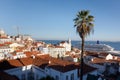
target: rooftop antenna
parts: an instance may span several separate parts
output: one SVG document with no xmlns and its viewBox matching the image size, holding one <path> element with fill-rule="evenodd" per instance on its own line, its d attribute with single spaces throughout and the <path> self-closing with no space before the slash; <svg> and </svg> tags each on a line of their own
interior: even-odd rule
<svg viewBox="0 0 120 80">
<path fill-rule="evenodd" d="M 18 36 L 19 36 L 19 26 L 16 27 Z"/>
</svg>

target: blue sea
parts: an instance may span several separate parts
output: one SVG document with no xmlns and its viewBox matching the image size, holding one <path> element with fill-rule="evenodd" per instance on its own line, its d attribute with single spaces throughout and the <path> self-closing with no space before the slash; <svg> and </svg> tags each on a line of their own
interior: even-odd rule
<svg viewBox="0 0 120 80">
<path fill-rule="evenodd" d="M 114 48 L 114 50 L 120 51 L 120 42 L 118 42 L 120 41 L 116 42 L 112 41 L 114 42 L 110 41 L 100 41 L 100 44 L 106 44 Z M 40 40 L 38 41 L 42 41 L 46 43 L 57 44 L 61 42 L 63 40 Z M 81 44 L 81 41 L 72 41 L 72 46 L 75 47 L 76 47 Z M 96 41 L 85 41 L 85 44 L 96 44 Z"/>
</svg>

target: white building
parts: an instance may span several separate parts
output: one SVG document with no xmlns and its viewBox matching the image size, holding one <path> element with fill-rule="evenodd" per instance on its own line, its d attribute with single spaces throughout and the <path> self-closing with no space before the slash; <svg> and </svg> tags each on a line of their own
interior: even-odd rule
<svg viewBox="0 0 120 80">
<path fill-rule="evenodd" d="M 24 52 L 15 52 L 17 53 L 12 53 L 13 57 L 13 59 L 23 58 L 27 57 L 25 53 L 24 55 Z"/>
<path fill-rule="evenodd" d="M 13 39 L 8 37 L 7 34 L 3 31 L 5 30 L 0 29 L 0 44 L 4 44 L 6 42 L 12 42 L 13 40 Z"/>
<path fill-rule="evenodd" d="M 42 52 L 40 53 L 47 54 L 49 53 L 48 47 L 40 46 L 39 45 L 38 50 Z"/>
<path fill-rule="evenodd" d="M 58 45 L 65 47 L 66 49 L 66 51 L 71 51 L 71 40 L 69 38 L 68 42 L 64 41 L 60 42 L 60 44 Z"/>
<path fill-rule="evenodd" d="M 4 59 L 5 55 L 3 52 L 0 52 L 0 60 Z"/>
<path fill-rule="evenodd" d="M 53 46 L 39 46 L 38 48 L 40 52 L 41 50 L 41 53 L 45 54 L 49 54 L 51 56 L 56 58 L 60 57 L 64 57 L 65 56 L 66 48 L 61 46 L 57 46 L 51 45 Z"/>
<path fill-rule="evenodd" d="M 6 42 L 12 42 L 14 40 L 11 38 L 0 38 L 0 43 L 3 44 Z"/>
<path fill-rule="evenodd" d="M 23 44 L 13 43 L 8 46 L 14 51 L 18 48 L 16 47 L 24 47 L 24 45 Z"/>
<path fill-rule="evenodd" d="M 80 69 L 79 68 L 80 65 L 78 64 L 72 63 L 74 62 L 63 61 L 59 59 L 51 58 L 48 56 L 46 56 L 42 55 L 44 56 L 40 56 L 33 58 L 24 58 L 13 60 L 9 60 L 5 61 L 7 60 L 0 61 L 0 70 L 1 70 L 11 75 L 15 75 L 16 76 L 21 80 L 38 80 L 43 77 L 46 77 L 48 75 L 52 77 L 56 80 L 79 80 L 80 77 L 79 74 Z M 83 80 L 87 80 L 86 79 L 87 72 L 83 75 L 85 75 L 84 77 L 85 79 Z M 92 67 L 86 66 L 87 67 L 91 68 Z M 87 69 L 89 70 L 91 70 L 92 69 Z M 92 72 L 90 71 L 87 73 Z M 93 69 L 92 71 L 94 71 Z"/>
<path fill-rule="evenodd" d="M 7 53 L 14 51 L 8 46 L 0 46 L 0 52 Z"/>
<path fill-rule="evenodd" d="M 51 56 L 57 58 L 64 57 L 65 56 L 66 48 L 61 46 L 56 46 L 52 47 L 48 47 L 48 52 L 50 55 Z"/>
<path fill-rule="evenodd" d="M 5 30 L 0 29 L 0 37 L 7 37 L 7 34 L 3 31 Z"/>
<path fill-rule="evenodd" d="M 102 53 L 100 53 L 96 54 L 98 53 L 94 54 L 96 53 L 92 54 L 88 54 L 92 56 L 88 56 L 88 55 L 84 58 L 84 62 L 90 66 L 94 67 L 98 69 L 97 71 L 97 75 L 103 76 L 101 77 L 105 79 L 107 78 L 107 79 L 111 78 L 116 78 L 110 75 L 118 76 L 118 74 L 120 71 L 120 66 L 119 68 L 120 64 L 119 66 L 120 58 L 120 57 L 111 55 L 111 54 L 100 52 Z M 101 56 L 102 54 L 102 58 Z M 113 79 L 115 80 L 117 79 Z"/>
</svg>

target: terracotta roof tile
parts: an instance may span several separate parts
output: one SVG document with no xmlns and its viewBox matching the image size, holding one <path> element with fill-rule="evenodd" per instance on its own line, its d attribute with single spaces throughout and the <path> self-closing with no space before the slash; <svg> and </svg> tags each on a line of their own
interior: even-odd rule
<svg viewBox="0 0 120 80">
<path fill-rule="evenodd" d="M 115 59 L 106 60 L 105 58 L 93 58 L 91 62 L 95 64 L 98 64 L 108 62 L 110 63 L 119 62 L 120 60 L 118 59 L 115 60 Z"/>
<path fill-rule="evenodd" d="M 60 60 L 62 59 L 58 59 L 48 56 L 50 55 L 42 55 L 38 56 L 34 56 L 33 58 L 28 57 L 30 58 L 23 58 L 15 60 L 4 61 L 0 61 L 0 66 L 1 64 L 0 69 L 6 70 L 5 69 L 17 68 L 16 67 L 24 66 L 32 64 L 37 66 L 43 69 L 48 66 L 49 67 L 50 67 L 61 72 L 66 72 L 71 70 L 78 69 L 80 68 L 80 64 L 79 63 L 77 64 L 73 62 L 66 61 Z M 93 70 L 91 67 L 88 68 L 85 67 L 87 66 L 85 64 L 84 68 L 86 68 L 86 71 L 85 69 L 85 74 L 88 70 L 87 69 Z M 90 68 L 91 68 L 92 69 L 89 69 Z"/>
<path fill-rule="evenodd" d="M 31 57 L 32 53 L 33 52 L 26 51 L 28 52 L 23 52 L 25 53 L 27 57 Z"/>
<path fill-rule="evenodd" d="M 102 52 L 98 54 L 101 56 L 105 57 L 109 54 L 107 52 Z"/>
<path fill-rule="evenodd" d="M 61 72 L 65 72 L 70 71 L 76 69 L 77 69 L 77 65 L 72 64 L 66 65 L 61 65 L 53 63 L 49 64 L 48 67 L 50 67 Z"/>
<path fill-rule="evenodd" d="M 5 46 L 5 44 L 0 44 L 0 46 Z"/>
<path fill-rule="evenodd" d="M 13 53 L 9 53 L 12 54 L 14 56 L 16 56 L 16 53 L 12 52 Z"/>
<path fill-rule="evenodd" d="M 55 48 L 65 48 L 62 46 L 55 46 Z"/>
<path fill-rule="evenodd" d="M 69 55 L 72 53 L 69 51 L 68 51 L 64 54 Z"/>
<path fill-rule="evenodd" d="M 49 64 L 49 61 L 48 60 L 44 60 L 39 57 L 38 59 L 38 57 L 33 60 L 33 65 L 35 65 L 43 69 Z"/>
<path fill-rule="evenodd" d="M 6 42 L 3 44 L 12 44 L 12 42 Z"/>
<path fill-rule="evenodd" d="M 15 68 L 22 66 L 24 66 L 17 60 L 4 60 L 0 61 L 0 70 L 5 70 Z"/>
<path fill-rule="evenodd" d="M 62 44 L 63 44 L 66 42 L 64 41 L 59 42 Z"/>
<path fill-rule="evenodd" d="M 23 66 L 18 60 L 8 60 L 9 63 L 14 66 L 18 67 Z"/>
<path fill-rule="evenodd" d="M 33 64 L 33 59 L 31 58 L 20 58 L 19 60 L 24 66 Z"/>
<path fill-rule="evenodd" d="M 31 51 L 33 52 L 28 51 L 23 53 L 26 54 L 27 57 L 31 57 L 32 55 L 36 55 L 41 53 L 37 51 Z"/>
<path fill-rule="evenodd" d="M 98 56 L 97 52 L 93 52 L 87 51 L 85 53 L 86 56 L 91 56 L 98 57 Z"/>
<path fill-rule="evenodd" d="M 0 39 L 10 39 L 5 36 L 1 36 Z"/>
</svg>

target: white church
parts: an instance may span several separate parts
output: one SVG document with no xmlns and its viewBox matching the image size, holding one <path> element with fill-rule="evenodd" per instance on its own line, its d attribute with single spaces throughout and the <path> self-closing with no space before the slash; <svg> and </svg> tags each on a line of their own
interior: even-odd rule
<svg viewBox="0 0 120 80">
<path fill-rule="evenodd" d="M 71 51 L 71 39 L 67 40 L 69 41 L 64 41 L 60 42 L 60 44 L 58 45 L 65 47 L 66 51 Z"/>
</svg>

